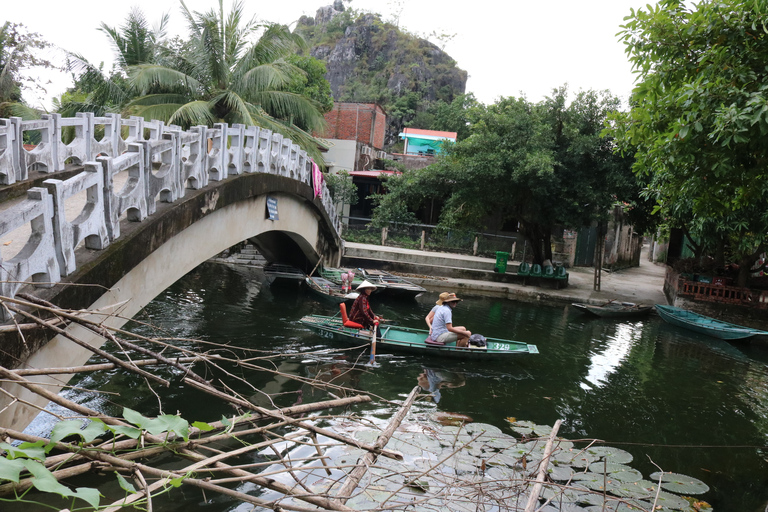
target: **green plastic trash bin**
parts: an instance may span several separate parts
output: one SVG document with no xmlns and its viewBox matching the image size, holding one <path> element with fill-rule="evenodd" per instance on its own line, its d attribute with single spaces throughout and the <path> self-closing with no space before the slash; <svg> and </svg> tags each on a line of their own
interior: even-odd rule
<svg viewBox="0 0 768 512">
<path fill-rule="evenodd" d="M 506 273 L 507 264 L 509 256 L 509 253 L 505 252 L 500 252 L 496 252 L 496 261 L 494 271 L 498 273 Z"/>
</svg>

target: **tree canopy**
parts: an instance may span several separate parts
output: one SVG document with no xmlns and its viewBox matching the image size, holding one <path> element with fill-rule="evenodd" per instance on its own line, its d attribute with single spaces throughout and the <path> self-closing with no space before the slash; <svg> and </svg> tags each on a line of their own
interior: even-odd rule
<svg viewBox="0 0 768 512">
<path fill-rule="evenodd" d="M 619 106 L 619 100 L 607 93 L 581 92 L 567 105 L 567 89 L 559 88 L 545 101 L 535 105 L 523 98 L 503 98 L 495 104 L 485 107 L 473 106 L 468 137 L 446 147 L 446 152 L 431 166 L 422 170 L 405 172 L 401 177 L 390 178 L 387 183 L 389 194 L 381 197 L 375 215 L 380 222 L 393 212 L 402 214 L 404 206 L 414 209 L 433 199 L 444 201 L 439 223 L 444 227 L 480 229 L 489 215 L 519 221 L 521 233 L 530 241 L 535 261 L 551 258 L 551 236 L 554 225 L 580 227 L 603 217 L 617 200 L 631 201 L 637 194 L 637 183 L 630 171 L 630 161 L 614 153 L 612 141 L 600 135 L 607 114 Z"/>
<path fill-rule="evenodd" d="M 631 111 L 614 115 L 608 132 L 616 138 L 622 148 L 635 156 L 634 170 L 649 181 L 648 194 L 657 201 L 659 210 L 672 226 L 685 228 L 711 253 L 729 257 L 740 263 L 739 284 L 744 285 L 751 267 L 768 242 L 768 119 L 768 4 L 762 0 L 704 0 L 694 5 L 675 0 L 666 0 L 631 13 L 620 33 L 639 79 L 631 97 Z"/>
<path fill-rule="evenodd" d="M 36 79 L 26 76 L 25 70 L 35 67 L 56 69 L 54 65 L 49 61 L 41 57 L 40 51 L 52 46 L 38 34 L 29 32 L 23 24 L 6 21 L 0 28 L 0 117 L 8 117 L 13 114 L 27 117 L 30 109 L 23 103 L 22 92 L 26 88 L 44 91 L 44 85 Z"/>
</svg>

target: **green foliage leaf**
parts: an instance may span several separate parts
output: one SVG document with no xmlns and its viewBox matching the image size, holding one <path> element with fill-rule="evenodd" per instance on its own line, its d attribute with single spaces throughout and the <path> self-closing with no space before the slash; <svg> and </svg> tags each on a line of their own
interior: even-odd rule
<svg viewBox="0 0 768 512">
<path fill-rule="evenodd" d="M 15 482 L 19 482 L 19 478 L 20 472 L 24 470 L 25 468 L 24 462 L 20 460 L 10 460 L 5 457 L 0 457 L 0 480 L 9 480 Z"/>
<path fill-rule="evenodd" d="M 0 449 L 6 450 L 7 454 L 6 457 L 9 459 L 15 459 L 20 457 L 24 457 L 30 459 L 45 460 L 45 448 L 46 442 L 41 440 L 34 443 L 25 442 L 17 446 L 12 445 L 4 442 L 0 443 Z"/>
<path fill-rule="evenodd" d="M 206 432 L 214 430 L 214 427 L 209 424 L 208 423 L 199 421 L 196 421 L 192 423 L 192 427 L 196 428 L 202 431 L 206 431 Z"/>
<path fill-rule="evenodd" d="M 73 491 L 67 487 L 58 482 L 51 472 L 40 463 L 35 461 L 27 460 L 23 462 L 26 468 L 33 475 L 32 482 L 33 486 L 39 491 L 44 492 L 58 494 L 65 498 L 72 497 L 84 500 L 94 508 L 98 507 L 101 495 L 97 489 L 81 487 Z"/>
<path fill-rule="evenodd" d="M 116 478 L 117 476 L 118 483 L 121 488 L 128 493 L 133 494 L 137 492 L 134 486 L 128 481 L 119 473 L 115 472 Z"/>
<path fill-rule="evenodd" d="M 83 428 L 83 422 L 79 420 L 65 420 L 57 423 L 53 428 L 50 439 L 51 443 L 56 443 L 71 435 L 77 435 L 81 437 L 85 443 L 89 443 L 105 433 L 106 428 L 103 422 L 89 422 L 87 426 Z"/>
<path fill-rule="evenodd" d="M 123 417 L 130 422 L 138 426 L 153 435 L 159 435 L 163 433 L 174 433 L 186 440 L 189 438 L 189 423 L 184 419 L 178 416 L 170 415 L 162 415 L 154 419 L 144 416 L 137 412 L 124 407 L 123 413 Z"/>
</svg>

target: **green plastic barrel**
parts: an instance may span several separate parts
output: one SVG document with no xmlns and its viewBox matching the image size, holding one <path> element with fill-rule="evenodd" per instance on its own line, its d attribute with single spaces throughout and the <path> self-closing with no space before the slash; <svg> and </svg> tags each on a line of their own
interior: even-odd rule
<svg viewBox="0 0 768 512">
<path fill-rule="evenodd" d="M 496 261 L 494 271 L 500 273 L 506 273 L 507 263 L 508 263 L 509 253 L 505 252 L 498 251 L 496 254 Z"/>
</svg>

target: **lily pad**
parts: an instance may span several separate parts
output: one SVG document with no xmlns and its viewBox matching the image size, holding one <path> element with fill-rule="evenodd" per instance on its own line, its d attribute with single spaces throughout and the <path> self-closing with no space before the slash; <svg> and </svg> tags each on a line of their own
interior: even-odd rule
<svg viewBox="0 0 768 512">
<path fill-rule="evenodd" d="M 536 425 L 535 423 L 528 421 L 518 421 L 511 423 L 512 430 L 522 435 L 528 435 L 532 433 L 534 428 Z"/>
<path fill-rule="evenodd" d="M 664 472 L 661 476 L 661 487 L 669 491 L 682 494 L 701 494 L 706 493 L 709 489 L 708 485 L 698 479 L 682 474 L 668 472 Z M 650 479 L 658 482 L 660 474 L 658 471 L 650 475 Z"/>
<path fill-rule="evenodd" d="M 559 451 L 554 453 L 552 461 L 553 460 L 566 464 L 568 464 L 575 468 L 586 468 L 591 464 L 596 461 L 596 457 L 585 452 L 582 452 L 574 449 L 567 451 Z"/>
<path fill-rule="evenodd" d="M 552 480 L 559 481 L 567 481 L 571 479 L 574 473 L 573 469 L 567 465 L 563 466 L 555 465 L 551 464 L 547 470 L 548 475 Z"/>
<path fill-rule="evenodd" d="M 627 464 L 633 461 L 633 457 L 629 452 L 616 448 L 604 446 L 600 446 L 594 447 L 594 446 L 586 450 L 587 452 L 600 458 L 603 458 L 607 461 L 622 464 Z"/>
<path fill-rule="evenodd" d="M 480 433 L 483 434 L 480 438 L 497 436 L 503 433 L 499 428 L 492 425 L 487 424 L 483 423 L 469 423 L 463 427 L 465 432 L 473 436 L 473 437 Z"/>
<path fill-rule="evenodd" d="M 590 492 L 587 487 L 575 484 L 567 488 L 559 486 L 544 485 L 542 490 L 540 496 L 546 500 L 552 500 L 553 502 L 566 503 L 578 503 L 583 501 L 583 495 Z"/>
<path fill-rule="evenodd" d="M 628 471 L 633 469 L 631 467 L 620 464 L 609 462 L 599 461 L 593 463 L 589 465 L 589 471 L 600 474 L 606 473 L 609 474 Z"/>
<path fill-rule="evenodd" d="M 690 503 L 678 496 L 664 491 L 659 491 L 658 497 L 649 499 L 649 501 L 656 500 L 656 506 L 673 510 L 690 510 Z"/>
</svg>

